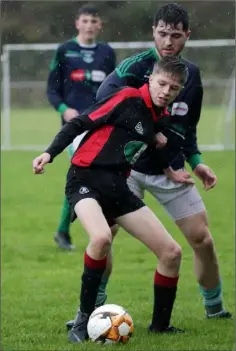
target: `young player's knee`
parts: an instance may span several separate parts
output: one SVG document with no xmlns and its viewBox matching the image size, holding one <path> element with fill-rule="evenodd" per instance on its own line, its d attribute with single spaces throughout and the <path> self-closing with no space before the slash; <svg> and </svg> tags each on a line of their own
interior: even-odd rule
<svg viewBox="0 0 236 351">
<path fill-rule="evenodd" d="M 96 248 L 98 250 L 104 252 L 109 252 L 112 242 L 112 235 L 110 229 L 108 229 L 102 233 L 98 233 L 100 234 L 94 236 L 91 240 L 91 242 L 92 246 Z"/>
<path fill-rule="evenodd" d="M 160 261 L 167 267 L 172 268 L 179 266 L 181 262 L 182 252 L 182 250 L 180 246 L 176 243 L 172 244 L 167 248 L 164 250 L 160 258 Z"/>
<path fill-rule="evenodd" d="M 196 225 L 192 225 L 190 230 L 188 234 L 188 239 L 193 249 L 209 249 L 213 248 L 214 244 L 213 239 L 208 227 L 207 218 L 203 213 L 200 218 L 198 219 L 200 219 Z"/>
</svg>

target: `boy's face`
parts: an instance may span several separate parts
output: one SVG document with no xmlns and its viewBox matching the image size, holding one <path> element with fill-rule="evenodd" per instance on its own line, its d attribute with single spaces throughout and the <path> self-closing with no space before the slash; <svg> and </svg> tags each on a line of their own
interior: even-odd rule
<svg viewBox="0 0 236 351">
<path fill-rule="evenodd" d="M 170 24 L 166 24 L 164 21 L 160 20 L 157 25 L 158 26 L 153 26 L 153 35 L 155 43 L 156 48 L 158 51 L 161 57 L 168 55 L 178 55 L 183 49 L 185 45 L 186 41 L 190 36 L 190 31 L 184 31 L 183 29 L 183 25 L 182 23 L 178 23 L 175 28 L 174 26 Z"/>
<path fill-rule="evenodd" d="M 159 71 L 161 72 L 153 74 L 149 77 L 149 89 L 151 97 L 152 100 L 155 105 L 159 107 L 164 107 L 168 105 L 172 102 L 182 89 L 182 85 L 179 78 L 168 73 L 163 71 Z"/>
<path fill-rule="evenodd" d="M 75 22 L 75 26 L 79 33 L 83 38 L 85 40 L 91 41 L 96 39 L 102 27 L 102 23 L 100 18 L 99 16 L 95 16 L 88 14 L 81 14 L 77 20 Z"/>
</svg>

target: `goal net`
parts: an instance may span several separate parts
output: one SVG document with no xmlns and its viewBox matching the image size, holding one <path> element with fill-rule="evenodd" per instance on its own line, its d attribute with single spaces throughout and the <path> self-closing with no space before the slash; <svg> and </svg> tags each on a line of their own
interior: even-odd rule
<svg viewBox="0 0 236 351">
<path fill-rule="evenodd" d="M 46 84 L 50 60 L 59 44 L 11 44 L 3 46 L 2 65 L 2 90 L 1 131 L 2 149 L 13 150 L 36 150 L 43 151 L 60 127 L 60 115 L 48 104 L 46 93 Z M 234 134 L 235 112 L 235 63 L 234 58 L 235 40 L 189 40 L 186 46 L 183 56 L 200 66 L 204 88 L 204 98 L 201 118 L 198 129 L 198 142 L 201 150 L 221 150 L 234 148 L 235 138 Z M 118 62 L 127 57 L 153 46 L 153 42 L 111 42 L 110 45 L 116 50 Z"/>
</svg>

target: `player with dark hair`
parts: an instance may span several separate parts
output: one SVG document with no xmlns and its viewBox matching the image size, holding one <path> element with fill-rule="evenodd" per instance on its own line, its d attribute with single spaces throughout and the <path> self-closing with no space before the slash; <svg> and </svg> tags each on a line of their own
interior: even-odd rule
<svg viewBox="0 0 236 351">
<path fill-rule="evenodd" d="M 75 25 L 79 35 L 59 46 L 51 63 L 50 71 L 48 79 L 47 93 L 49 101 L 54 108 L 59 112 L 62 118 L 62 124 L 66 123 L 90 106 L 95 102 L 97 91 L 101 83 L 109 73 L 113 71 L 115 67 L 115 54 L 112 48 L 107 44 L 96 42 L 97 37 L 102 27 L 102 21 L 97 9 L 90 5 L 86 5 L 80 8 L 76 16 Z M 55 234 L 55 240 L 60 248 L 70 250 L 74 248 L 72 244 L 69 230 L 70 226 L 70 208 L 65 197 L 64 201 L 59 225 Z M 68 148 L 68 152 L 71 159 L 73 154 L 75 145 L 71 144 Z"/>
<path fill-rule="evenodd" d="M 148 331 L 156 333 L 166 333 L 183 332 L 169 325 L 176 294 L 181 256 L 181 248 L 167 232 L 149 208 L 134 194 L 130 191 L 127 182 L 128 173 L 144 150 L 149 147 L 157 147 L 160 134 L 164 127 L 170 128 L 170 132 L 179 137 L 171 128 L 174 118 L 167 113 L 165 106 L 173 100 L 180 91 L 186 79 L 187 71 L 185 64 L 176 57 L 166 57 L 156 64 L 149 78 L 149 85 L 145 84 L 139 89 L 127 87 L 120 89 L 106 99 L 91 107 L 82 114 L 72 120 L 63 127 L 47 150 L 33 161 L 33 173 L 40 174 L 44 172 L 44 166 L 50 162 L 69 145 L 76 136 L 87 131 L 71 160 L 71 166 L 67 175 L 66 193 L 71 209 L 89 235 L 90 240 L 84 256 L 84 270 L 82 276 L 82 281 L 80 299 L 80 307 L 73 327 L 69 333 L 69 340 L 76 342 L 82 342 L 88 338 L 87 329 L 88 318 L 94 309 L 98 290 L 106 264 L 107 256 L 110 250 L 112 241 L 111 226 L 117 223 L 148 247 L 159 259 L 158 264 L 154 277 L 154 298 L 153 317 Z M 174 172 L 168 163 L 168 155 L 164 152 L 160 155 L 166 174 L 172 179 L 190 184 L 194 183 L 186 171 Z"/>
<path fill-rule="evenodd" d="M 222 288 L 219 270 L 219 266 L 213 239 L 208 227 L 207 213 L 202 199 L 196 187 L 192 185 L 181 184 L 170 181 L 163 172 L 161 165 L 157 160 L 156 152 L 145 152 L 135 165 L 128 180 L 128 184 L 131 190 L 140 198 L 144 198 L 144 190 L 150 192 L 165 209 L 182 232 L 193 250 L 194 254 L 194 269 L 203 299 L 206 314 L 207 318 L 232 318 L 231 314 L 224 309 L 222 299 Z M 107 77 L 98 90 L 98 100 L 110 94 L 116 87 L 127 86 L 139 88 L 147 81 L 154 64 L 164 57 L 171 54 L 180 55 L 190 35 L 188 12 L 180 5 L 172 3 L 163 5 L 159 8 L 154 19 L 153 31 L 154 47 L 146 51 L 126 59 Z M 189 76 L 184 88 L 175 99 L 169 108 L 171 115 L 175 116 L 176 124 L 171 127 L 183 135 L 184 139 L 173 140 L 166 131 L 172 168 L 176 170 L 184 168 L 185 160 L 189 163 L 194 173 L 203 183 L 205 191 L 213 188 L 217 182 L 217 178 L 213 172 L 203 161 L 197 145 L 197 138 L 196 131 L 201 111 L 203 91 L 199 68 L 194 63 L 181 59 L 188 66 Z"/>
</svg>

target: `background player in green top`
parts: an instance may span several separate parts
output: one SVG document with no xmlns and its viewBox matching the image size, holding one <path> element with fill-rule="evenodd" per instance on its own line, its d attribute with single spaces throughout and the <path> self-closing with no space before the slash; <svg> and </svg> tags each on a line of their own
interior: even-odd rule
<svg viewBox="0 0 236 351">
<path fill-rule="evenodd" d="M 60 45 L 51 63 L 50 71 L 48 79 L 47 92 L 49 101 L 54 108 L 60 113 L 63 124 L 69 121 L 94 103 L 96 99 L 96 94 L 100 85 L 107 75 L 115 69 L 115 54 L 112 48 L 107 44 L 97 42 L 96 40 L 102 28 L 102 20 L 96 8 L 89 5 L 80 8 L 76 16 L 75 25 L 78 35 L 74 38 Z M 70 212 L 66 197 L 64 199 L 62 211 L 58 227 L 55 236 L 55 240 L 60 248 L 70 250 L 74 248 L 71 241 L 70 230 Z M 70 159 L 74 151 L 74 146 L 72 143 L 68 149 Z"/>
</svg>

